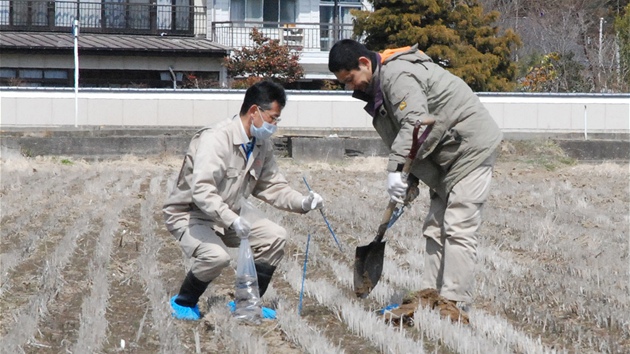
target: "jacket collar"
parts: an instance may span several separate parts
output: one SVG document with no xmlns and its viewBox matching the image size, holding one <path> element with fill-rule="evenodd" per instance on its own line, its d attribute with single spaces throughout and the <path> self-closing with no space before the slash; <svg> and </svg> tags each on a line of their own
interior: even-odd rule
<svg viewBox="0 0 630 354">
<path fill-rule="evenodd" d="M 354 90 L 352 97 L 353 97 L 364 101 L 368 103 L 364 106 L 364 110 L 373 117 L 383 103 L 383 96 L 380 85 L 380 73 L 382 64 L 381 63 L 381 56 L 379 53 L 375 53 L 376 55 L 376 64 L 374 70 L 372 74 L 372 79 L 366 91 Z"/>
<path fill-rule="evenodd" d="M 231 129 L 232 139 L 234 145 L 246 144 L 249 140 L 246 133 L 243 125 L 239 115 L 235 115 L 232 119 Z"/>
</svg>

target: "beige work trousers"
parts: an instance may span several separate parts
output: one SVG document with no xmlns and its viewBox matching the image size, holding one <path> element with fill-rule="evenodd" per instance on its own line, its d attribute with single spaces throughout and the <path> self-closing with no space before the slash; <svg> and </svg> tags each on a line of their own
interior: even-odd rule
<svg viewBox="0 0 630 354">
<path fill-rule="evenodd" d="M 442 296 L 450 300 L 467 303 L 472 302 L 472 291 L 474 283 L 474 268 L 476 263 L 477 247 L 476 232 L 481 224 L 481 213 L 489 194 L 493 167 L 482 165 L 474 170 L 467 176 L 456 184 L 445 200 L 439 197 L 437 193 L 431 192 L 431 201 L 429 211 L 423 226 L 423 235 L 426 240 L 426 245 L 422 288 L 433 288 L 438 290 Z"/>
<path fill-rule="evenodd" d="M 211 223 L 202 223 L 172 231 L 173 236 L 178 240 L 179 244 L 186 256 L 194 258 L 191 270 L 197 279 L 206 282 L 213 280 L 220 275 L 221 271 L 229 265 L 231 258 L 227 251 L 227 247 L 234 248 L 240 247 L 240 240 L 233 230 L 226 229 L 224 235 L 216 231 Z M 284 248 L 286 241 L 286 230 L 268 219 L 260 219 L 252 224 L 250 235 L 248 239 L 254 255 L 255 262 L 265 263 L 276 267 L 284 255 Z"/>
</svg>

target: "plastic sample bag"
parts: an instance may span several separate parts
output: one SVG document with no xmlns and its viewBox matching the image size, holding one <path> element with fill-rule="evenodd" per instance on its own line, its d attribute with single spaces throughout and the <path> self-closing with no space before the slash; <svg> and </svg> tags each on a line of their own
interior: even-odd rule
<svg viewBox="0 0 630 354">
<path fill-rule="evenodd" d="M 240 242 L 236 276 L 235 293 L 235 308 L 233 315 L 238 319 L 257 324 L 260 323 L 262 310 L 257 278 L 257 274 L 254 261 L 253 253 L 248 239 L 249 235 L 245 237 L 241 238 Z M 261 216 L 257 215 L 255 207 L 249 202 L 243 199 L 241 202 L 241 217 L 253 224 Z"/>
</svg>

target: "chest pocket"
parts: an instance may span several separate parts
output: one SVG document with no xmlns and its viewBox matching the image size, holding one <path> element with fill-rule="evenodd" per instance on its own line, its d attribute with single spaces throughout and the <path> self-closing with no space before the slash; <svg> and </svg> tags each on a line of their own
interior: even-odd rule
<svg viewBox="0 0 630 354">
<path fill-rule="evenodd" d="M 226 177 L 229 179 L 234 179 L 239 177 L 240 172 L 238 169 L 231 167 L 229 167 L 226 172 Z"/>
</svg>

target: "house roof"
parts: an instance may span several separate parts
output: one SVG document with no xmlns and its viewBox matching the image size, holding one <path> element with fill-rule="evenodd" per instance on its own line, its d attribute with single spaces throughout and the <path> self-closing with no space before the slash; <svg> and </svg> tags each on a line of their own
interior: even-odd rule
<svg viewBox="0 0 630 354">
<path fill-rule="evenodd" d="M 79 35 L 78 40 L 79 50 L 85 52 L 112 52 L 132 54 L 157 55 L 165 53 L 175 53 L 192 56 L 201 55 L 218 55 L 223 56 L 228 54 L 230 48 L 214 42 L 206 38 L 163 36 L 128 35 L 96 34 L 88 33 Z M 74 45 L 74 39 L 71 33 L 41 32 L 4 32 L 0 33 L 0 49 L 4 52 L 12 51 L 49 52 L 72 49 Z"/>
</svg>

